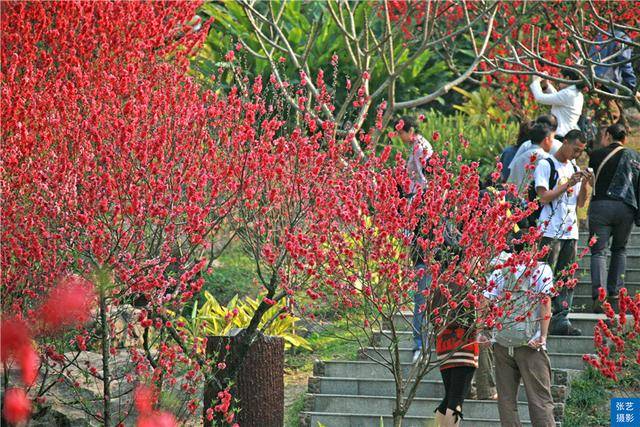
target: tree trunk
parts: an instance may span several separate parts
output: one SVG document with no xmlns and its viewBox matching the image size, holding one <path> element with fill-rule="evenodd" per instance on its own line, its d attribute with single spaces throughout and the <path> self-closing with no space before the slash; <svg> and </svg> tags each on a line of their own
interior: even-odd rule
<svg viewBox="0 0 640 427">
<path fill-rule="evenodd" d="M 224 390 L 232 382 L 231 394 L 234 400 L 238 398 L 240 411 L 234 421 L 245 427 L 281 427 L 284 423 L 284 339 L 276 337 L 259 336 L 244 357 L 240 357 L 235 352 L 242 348 L 241 340 L 246 339 L 244 335 L 240 334 L 232 337 L 208 337 L 207 350 L 207 355 L 213 362 L 224 361 L 227 365 L 225 369 L 221 370 L 216 378 Z M 215 405 L 218 392 L 223 390 L 216 388 L 216 381 L 210 381 L 205 385 L 204 408 L 204 427 L 210 427 L 213 423 L 207 419 L 206 414 L 207 409 Z M 229 352 L 224 348 L 227 344 L 231 346 Z M 238 372 L 233 378 L 228 375 L 233 372 Z"/>
<path fill-rule="evenodd" d="M 107 319 L 107 307 L 104 287 L 102 287 L 100 294 L 100 327 L 102 350 L 102 365 L 103 387 L 103 424 L 108 427 L 111 423 L 111 406 L 110 383 L 111 378 L 109 362 L 110 354 L 110 328 Z"/>
</svg>

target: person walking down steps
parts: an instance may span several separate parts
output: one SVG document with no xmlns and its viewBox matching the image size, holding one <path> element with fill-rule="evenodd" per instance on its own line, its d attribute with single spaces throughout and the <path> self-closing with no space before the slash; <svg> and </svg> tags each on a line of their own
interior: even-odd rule
<svg viewBox="0 0 640 427">
<path fill-rule="evenodd" d="M 640 156 L 635 150 L 625 147 L 627 132 L 623 124 L 617 123 L 608 127 L 603 138 L 604 147 L 592 153 L 589 165 L 595 172 L 594 190 L 588 214 L 589 224 L 589 236 L 597 238 L 596 242 L 591 247 L 591 258 L 590 262 L 593 308 L 593 313 L 602 313 L 602 308 L 598 293 L 606 285 L 606 295 L 612 306 L 617 307 L 618 290 L 623 287 L 626 267 L 626 248 L 634 223 L 640 224 Z M 610 238 L 611 261 L 607 272 L 605 250 Z"/>
</svg>

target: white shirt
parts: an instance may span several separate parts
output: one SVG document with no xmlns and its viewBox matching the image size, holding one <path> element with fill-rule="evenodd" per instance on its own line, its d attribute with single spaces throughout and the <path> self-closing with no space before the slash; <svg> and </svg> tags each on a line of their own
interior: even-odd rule
<svg viewBox="0 0 640 427">
<path fill-rule="evenodd" d="M 538 262 L 537 266 L 533 273 L 529 277 L 530 283 L 529 288 L 533 293 L 549 295 L 553 294 L 553 273 L 551 267 L 546 263 L 542 262 Z M 512 277 L 511 274 L 505 275 L 502 268 L 493 271 L 489 277 L 488 281 L 493 283 L 494 287 L 490 290 L 488 289 L 483 292 L 485 297 L 491 299 L 497 298 L 501 296 L 505 285 L 505 278 L 515 277 L 518 281 L 526 279 L 526 266 L 522 265 L 517 265 Z M 492 261 L 492 264 L 502 264 L 510 258 L 511 254 L 503 252 L 499 255 L 497 263 Z"/>
<path fill-rule="evenodd" d="M 561 196 L 549 203 L 544 205 L 541 211 L 538 224 L 542 231 L 544 236 L 556 239 L 578 239 L 577 201 L 581 186 L 581 181 L 574 186 L 569 188 Z M 554 163 L 556 169 L 557 175 L 556 187 L 567 182 L 569 178 L 580 169 L 569 161 L 562 163 L 554 156 L 551 158 Z M 541 187 L 550 190 L 549 186 L 550 174 L 550 164 L 546 161 L 540 161 L 535 170 L 534 176 L 536 188 Z"/>
<path fill-rule="evenodd" d="M 550 157 L 550 154 L 537 144 L 531 144 L 528 150 L 524 150 L 524 151 L 515 157 L 510 166 L 510 174 L 507 182 L 515 185 L 519 191 L 526 191 L 530 182 L 533 180 L 535 167 L 539 162 L 542 159 Z"/>
<path fill-rule="evenodd" d="M 431 144 L 421 135 L 416 135 L 411 151 L 406 164 L 407 173 L 411 181 L 410 190 L 411 194 L 415 192 L 420 188 L 426 186 L 426 179 L 423 172 L 423 168 L 427 159 L 434 153 Z"/>
<path fill-rule="evenodd" d="M 511 162 L 512 164 L 514 159 L 521 154 L 531 148 L 533 144 L 532 144 L 531 140 L 527 140 L 521 144 Z M 552 141 L 552 146 L 549 152 L 550 155 L 554 155 L 559 149 L 562 145 L 562 142 L 554 138 Z M 511 169 L 511 164 L 509 166 Z"/>
<path fill-rule="evenodd" d="M 533 273 L 528 277 L 529 283 L 529 288 L 534 294 L 543 295 L 553 295 L 553 273 L 551 267 L 547 264 L 539 261 Z M 518 265 L 515 272 L 513 274 L 507 274 L 501 269 L 494 270 L 487 280 L 495 286 L 492 289 L 483 291 L 485 298 L 492 299 L 499 298 L 502 294 L 505 284 L 505 280 L 527 280 L 526 273 L 527 268 L 523 265 Z M 492 263 L 492 265 L 501 264 L 505 262 L 511 255 L 503 251 Z M 541 319 L 540 306 L 539 303 L 534 314 L 537 319 Z M 538 322 L 538 329 L 533 339 L 537 338 L 541 334 L 539 320 Z"/>
<path fill-rule="evenodd" d="M 536 101 L 541 104 L 552 106 L 551 113 L 556 117 L 558 122 L 557 135 L 564 136 L 572 129 L 579 129 L 578 125 L 578 121 L 582 112 L 584 100 L 583 94 L 577 89 L 575 85 L 571 85 L 559 91 L 556 90 L 550 82 L 548 85 L 547 93 L 543 92 L 541 86 L 539 77 L 535 77 L 530 86 L 531 91 Z"/>
</svg>

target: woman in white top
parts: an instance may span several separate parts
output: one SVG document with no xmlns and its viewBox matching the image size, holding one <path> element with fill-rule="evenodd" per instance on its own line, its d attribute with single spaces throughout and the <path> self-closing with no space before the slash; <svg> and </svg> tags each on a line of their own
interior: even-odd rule
<svg viewBox="0 0 640 427">
<path fill-rule="evenodd" d="M 405 144 L 410 145 L 410 150 L 406 165 L 407 173 L 411 181 L 410 192 L 413 195 L 419 188 L 423 188 L 426 184 L 426 180 L 423 169 L 427 159 L 433 154 L 433 150 L 431 144 L 421 135 L 417 133 L 417 125 L 414 119 L 408 116 L 404 116 L 397 120 L 394 124 L 399 136 Z"/>
<path fill-rule="evenodd" d="M 581 89 L 584 85 L 581 83 L 568 85 L 560 84 L 564 86 L 561 90 L 557 91 L 552 84 L 542 79 L 538 76 L 534 76 L 530 88 L 535 99 L 538 103 L 552 106 L 551 113 L 557 118 L 558 126 L 556 133 L 556 138 L 562 140 L 569 131 L 575 129 L 579 129 L 578 125 L 578 121 L 581 115 L 584 102 L 584 98 Z M 579 76 L 573 70 L 562 70 L 562 78 L 569 80 L 579 80 Z"/>
</svg>

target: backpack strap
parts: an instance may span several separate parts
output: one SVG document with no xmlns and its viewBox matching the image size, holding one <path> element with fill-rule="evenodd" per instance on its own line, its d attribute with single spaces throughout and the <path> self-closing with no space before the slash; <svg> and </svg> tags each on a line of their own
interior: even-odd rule
<svg viewBox="0 0 640 427">
<path fill-rule="evenodd" d="M 593 194 L 595 195 L 596 187 L 598 178 L 602 170 L 604 165 L 618 152 L 625 148 L 623 146 L 619 146 L 613 150 L 607 155 L 599 166 L 596 172 L 594 180 L 593 190 Z"/>
<path fill-rule="evenodd" d="M 558 176 L 557 171 L 555 167 L 555 165 L 551 157 L 544 159 L 549 163 L 550 167 L 549 185 L 549 189 L 547 190 L 553 190 L 555 187 L 557 183 Z M 574 167 L 575 169 L 575 164 Z"/>
</svg>

